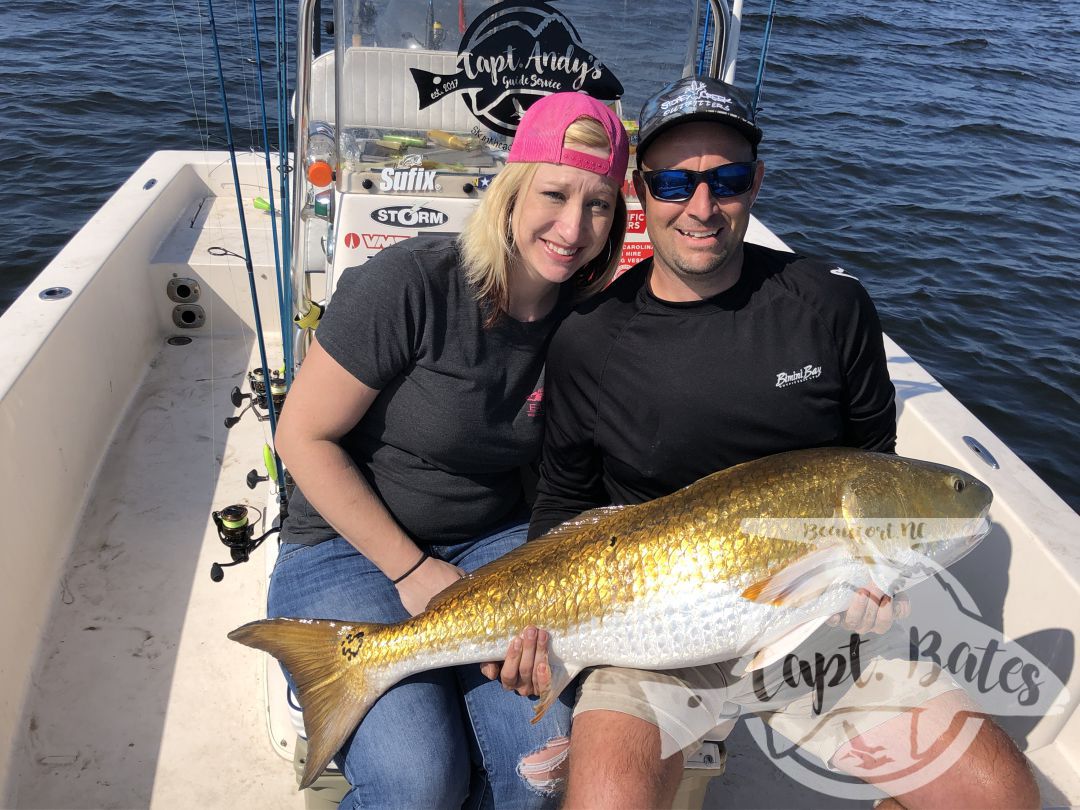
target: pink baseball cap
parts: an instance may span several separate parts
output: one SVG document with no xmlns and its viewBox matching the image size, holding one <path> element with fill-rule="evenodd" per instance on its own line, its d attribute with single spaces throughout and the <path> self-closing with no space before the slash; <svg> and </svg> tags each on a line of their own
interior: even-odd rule
<svg viewBox="0 0 1080 810">
<path fill-rule="evenodd" d="M 540 162 L 572 166 L 611 178 L 619 183 L 623 182 L 629 159 L 629 146 L 627 133 L 621 121 L 607 105 L 586 94 L 578 92 L 559 92 L 542 97 L 531 105 L 522 118 L 509 152 L 507 162 Z M 564 147 L 565 133 L 570 124 L 582 116 L 596 120 L 604 129 L 611 145 L 611 154 L 605 158 Z"/>
</svg>

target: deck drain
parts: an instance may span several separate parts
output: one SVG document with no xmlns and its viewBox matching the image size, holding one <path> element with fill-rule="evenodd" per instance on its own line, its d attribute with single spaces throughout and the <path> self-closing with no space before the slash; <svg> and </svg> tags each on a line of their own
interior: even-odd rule
<svg viewBox="0 0 1080 810">
<path fill-rule="evenodd" d="M 39 293 L 39 297 L 43 300 L 59 300 L 70 296 L 72 292 L 70 288 L 62 287 L 56 286 L 58 287 L 50 287 L 43 290 Z"/>
<path fill-rule="evenodd" d="M 168 338 L 166 342 L 170 345 L 177 346 L 182 346 L 190 344 L 193 340 L 191 338 L 183 336 L 175 336 Z"/>
</svg>

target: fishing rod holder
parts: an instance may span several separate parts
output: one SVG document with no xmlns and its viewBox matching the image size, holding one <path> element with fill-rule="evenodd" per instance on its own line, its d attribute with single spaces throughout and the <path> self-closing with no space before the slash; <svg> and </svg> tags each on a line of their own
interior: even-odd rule
<svg viewBox="0 0 1080 810">
<path fill-rule="evenodd" d="M 210 576 L 213 582 L 220 582 L 224 577 L 224 568 L 233 566 L 249 561 L 251 555 L 268 536 L 281 530 L 277 525 L 258 537 L 254 537 L 254 528 L 249 519 L 249 512 L 254 508 L 239 504 L 235 504 L 211 513 L 220 540 L 230 550 L 231 562 L 222 564 L 215 562 L 211 565 Z"/>
<path fill-rule="evenodd" d="M 268 387 L 261 369 L 257 368 L 248 372 L 248 384 L 252 393 L 243 393 L 239 386 L 234 386 L 230 393 L 230 399 L 234 407 L 243 408 L 240 412 L 224 420 L 225 428 L 232 428 L 248 410 L 252 410 L 260 422 L 269 420 L 269 404 L 272 403 L 276 414 L 280 412 L 287 393 L 286 380 L 274 370 L 270 375 L 269 400 L 267 394 Z"/>
</svg>

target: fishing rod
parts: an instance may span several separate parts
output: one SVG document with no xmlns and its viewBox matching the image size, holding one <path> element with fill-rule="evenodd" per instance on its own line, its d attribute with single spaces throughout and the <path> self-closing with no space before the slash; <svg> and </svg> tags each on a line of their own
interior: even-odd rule
<svg viewBox="0 0 1080 810">
<path fill-rule="evenodd" d="M 771 0 L 769 12 L 764 33 L 758 71 L 752 103 L 752 109 L 757 112 L 762 87 L 769 44 L 775 12 L 776 0 Z"/>
<path fill-rule="evenodd" d="M 222 99 L 224 122 L 240 222 L 240 227 L 244 250 L 243 259 L 245 263 L 254 313 L 255 332 L 260 356 L 261 368 L 264 379 L 269 386 L 271 378 L 268 364 L 255 279 L 251 256 L 250 244 L 240 185 L 237 160 L 219 44 L 213 5 L 213 0 L 207 0 L 209 15 L 209 19 Z M 278 497 L 280 508 L 284 512 L 286 500 L 285 478 L 280 458 L 273 452 L 273 461 L 277 476 Z M 271 402 L 268 411 L 272 439 L 276 434 L 277 421 L 275 408 Z"/>
<path fill-rule="evenodd" d="M 264 153 L 268 192 L 269 213 L 271 218 L 271 232 L 275 264 L 275 272 L 282 342 L 284 347 L 291 339 L 291 317 L 286 309 L 282 278 L 283 273 L 275 218 L 276 214 L 273 175 L 270 157 L 270 146 L 260 40 L 257 5 L 257 0 L 252 0 L 252 23 L 256 58 Z"/>
<path fill-rule="evenodd" d="M 288 94 L 287 77 L 288 71 L 286 17 L 285 0 L 278 0 L 275 4 L 275 35 L 278 101 L 279 175 L 282 210 L 280 225 L 283 257 L 282 265 L 284 310 L 287 319 L 283 322 L 283 344 L 284 372 L 286 388 L 291 387 L 294 371 L 293 337 L 292 320 L 294 304 L 292 273 L 292 201 L 290 197 L 289 174 L 291 170 L 288 131 Z"/>
</svg>

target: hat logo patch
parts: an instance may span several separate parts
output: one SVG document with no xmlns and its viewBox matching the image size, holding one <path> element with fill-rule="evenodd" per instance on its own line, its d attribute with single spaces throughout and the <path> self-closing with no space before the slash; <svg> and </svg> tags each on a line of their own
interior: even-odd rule
<svg viewBox="0 0 1080 810">
<path fill-rule="evenodd" d="M 725 112 L 731 112 L 733 102 L 730 98 L 710 92 L 704 83 L 693 81 L 684 91 L 674 98 L 660 103 L 660 115 L 667 116 L 680 111 L 690 111 L 704 107 L 710 108 Z"/>
</svg>

